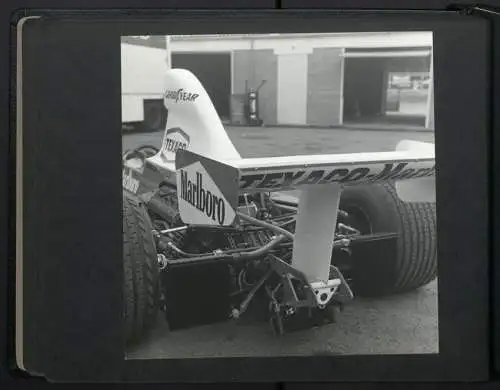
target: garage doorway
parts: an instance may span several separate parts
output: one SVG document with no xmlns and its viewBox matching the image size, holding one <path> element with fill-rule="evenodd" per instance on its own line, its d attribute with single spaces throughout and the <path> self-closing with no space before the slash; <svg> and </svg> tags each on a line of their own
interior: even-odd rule
<svg viewBox="0 0 500 390">
<path fill-rule="evenodd" d="M 381 58 L 345 58 L 344 83 L 344 122 L 357 121 L 371 121 L 382 115 L 383 99 L 384 71 L 383 72 L 385 59 Z"/>
<path fill-rule="evenodd" d="M 171 53 L 171 60 L 172 68 L 181 68 L 186 69 L 195 74 L 205 88 L 213 103 L 218 114 L 222 121 L 227 121 L 230 117 L 231 76 L 231 53 Z"/>
<path fill-rule="evenodd" d="M 430 78 L 430 55 L 426 55 L 427 51 L 420 50 L 416 51 L 404 50 L 389 52 L 368 50 L 356 52 L 346 53 L 344 76 L 344 121 L 345 125 L 354 124 L 371 124 L 378 125 L 393 124 L 414 127 L 425 127 L 426 119 L 428 112 L 428 90 L 427 85 Z"/>
</svg>

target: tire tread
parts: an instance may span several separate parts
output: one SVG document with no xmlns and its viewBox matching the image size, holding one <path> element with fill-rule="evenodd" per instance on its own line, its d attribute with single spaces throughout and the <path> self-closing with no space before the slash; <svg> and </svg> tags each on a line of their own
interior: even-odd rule
<svg viewBox="0 0 500 390">
<path fill-rule="evenodd" d="M 137 339 L 149 329 L 155 320 L 159 304 L 159 274 L 156 257 L 156 250 L 152 233 L 152 226 L 146 211 L 140 200 L 124 192 L 123 203 L 124 275 L 124 317 L 127 343 Z"/>
<path fill-rule="evenodd" d="M 400 200 L 393 184 L 388 183 L 383 184 L 390 196 L 395 209 L 400 219 L 401 228 L 400 230 L 402 235 L 399 241 L 399 255 L 396 264 L 396 275 L 399 275 L 394 282 L 393 290 L 396 292 L 402 292 L 414 289 L 429 283 L 436 278 L 437 274 L 436 227 L 436 221 L 435 204 L 431 203 L 405 203 Z"/>
</svg>

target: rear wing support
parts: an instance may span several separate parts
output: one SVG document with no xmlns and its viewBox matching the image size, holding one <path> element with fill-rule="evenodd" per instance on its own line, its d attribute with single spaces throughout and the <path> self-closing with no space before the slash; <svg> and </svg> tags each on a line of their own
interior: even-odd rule
<svg viewBox="0 0 500 390">
<path fill-rule="evenodd" d="M 336 183 L 324 186 L 314 186 L 303 189 L 300 194 L 296 221 L 295 234 L 292 257 L 292 266 L 305 274 L 309 282 L 322 281 L 326 281 L 329 279 L 330 267 L 330 261 L 333 250 L 334 236 L 337 223 L 337 219 L 342 187 Z M 326 257 L 329 261 L 324 261 Z"/>
</svg>

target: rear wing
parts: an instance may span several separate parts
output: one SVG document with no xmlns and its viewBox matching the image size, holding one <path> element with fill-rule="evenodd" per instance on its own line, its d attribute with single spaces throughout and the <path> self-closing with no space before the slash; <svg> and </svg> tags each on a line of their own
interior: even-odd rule
<svg viewBox="0 0 500 390">
<path fill-rule="evenodd" d="M 365 184 L 383 181 L 397 181 L 425 177 L 434 175 L 434 150 L 429 148 L 425 150 L 403 150 L 390 152 L 345 154 L 279 157 L 243 159 L 228 163 L 239 171 L 239 187 L 241 191 L 280 191 L 300 188 L 306 186 L 337 183 L 345 185 Z"/>
<path fill-rule="evenodd" d="M 285 191 L 299 189 L 304 194 L 313 189 L 333 194 L 344 186 L 367 184 L 394 180 L 399 197 L 404 201 L 435 202 L 435 151 L 434 144 L 412 141 L 402 141 L 397 146 L 395 151 L 389 152 L 340 154 L 253 158 L 222 161 L 214 160 L 186 150 L 177 150 L 176 157 L 177 184 L 180 216 L 185 223 L 194 224 L 228 226 L 235 223 L 238 200 L 241 193 Z"/>
</svg>

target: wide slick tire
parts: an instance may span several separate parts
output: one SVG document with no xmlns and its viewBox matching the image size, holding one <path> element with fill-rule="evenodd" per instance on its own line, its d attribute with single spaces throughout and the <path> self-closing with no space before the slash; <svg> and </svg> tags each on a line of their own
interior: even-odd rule
<svg viewBox="0 0 500 390">
<path fill-rule="evenodd" d="M 155 321 L 158 313 L 160 292 L 159 283 L 159 272 L 156 249 L 152 229 L 152 224 L 145 208 L 141 201 L 132 195 L 124 192 L 123 197 L 123 259 L 124 273 L 123 296 L 123 314 L 125 327 L 126 344 L 132 344 L 136 342 L 148 332 Z"/>
<path fill-rule="evenodd" d="M 435 203 L 406 203 L 400 200 L 393 183 L 378 183 L 367 186 L 357 186 L 345 188 L 340 201 L 340 208 L 350 214 L 352 224 L 364 233 L 394 233 L 398 235 L 397 239 L 364 244 L 360 244 L 353 249 L 351 276 L 355 294 L 363 296 L 388 295 L 410 291 L 428 284 L 437 277 L 437 249 L 436 210 Z"/>
</svg>

